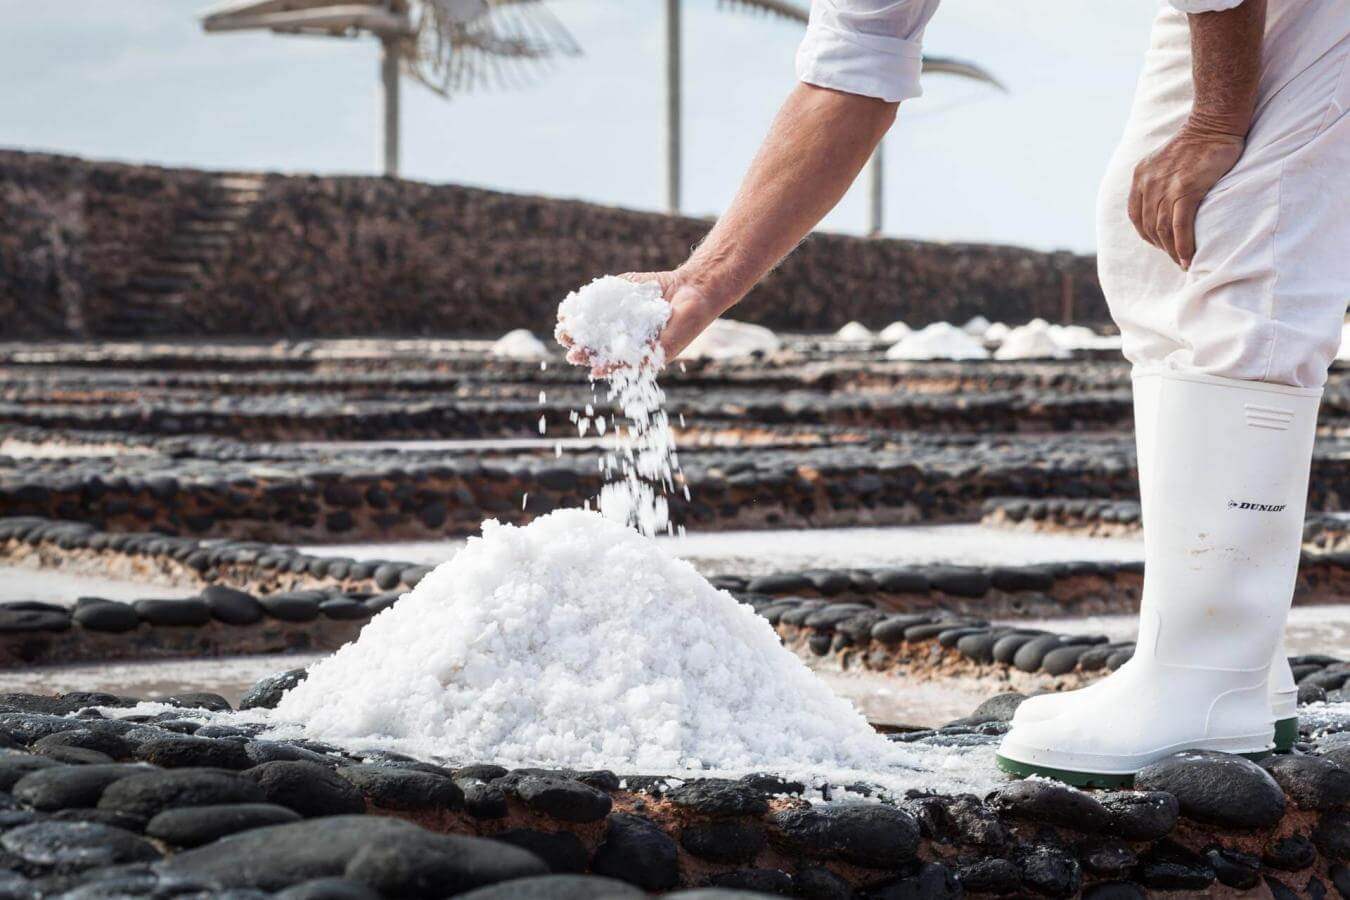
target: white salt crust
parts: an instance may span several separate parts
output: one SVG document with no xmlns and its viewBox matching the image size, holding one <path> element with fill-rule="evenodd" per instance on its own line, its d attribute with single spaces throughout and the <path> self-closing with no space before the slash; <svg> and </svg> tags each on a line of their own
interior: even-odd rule
<svg viewBox="0 0 1350 900">
<path fill-rule="evenodd" d="M 756 353 L 772 354 L 781 348 L 781 341 L 773 331 L 763 326 L 720 318 L 715 320 L 680 353 L 681 358 L 718 360 L 744 358 Z"/>
<path fill-rule="evenodd" d="M 1029 323 L 1010 330 L 993 356 L 999 360 L 1042 359 L 1052 358 L 1057 359 L 1067 358 L 1072 354 L 1059 344 L 1047 323 L 1039 318 Z"/>
<path fill-rule="evenodd" d="M 368 623 L 358 639 L 311 668 L 308 679 L 284 696 L 272 719 L 301 724 L 310 737 L 340 742 L 375 737 L 430 755 L 525 765 L 615 768 L 628 771 L 870 769 L 912 762 L 917 754 L 876 734 L 851 704 L 835 695 L 781 644 L 769 623 L 647 538 L 589 511 L 563 509 L 521 528 L 486 521 L 482 535 L 423 579 L 414 590 Z"/>
<path fill-rule="evenodd" d="M 948 360 L 987 359 L 989 354 L 980 341 L 962 329 L 945 322 L 931 324 L 903 338 L 887 350 L 886 358 L 894 360 Z"/>
<path fill-rule="evenodd" d="M 879 332 L 877 336 L 881 341 L 892 343 L 897 342 L 913 332 L 908 324 L 902 321 L 898 320 L 888 325 Z"/>
<path fill-rule="evenodd" d="M 508 332 L 491 345 L 489 352 L 493 357 L 509 359 L 528 360 L 545 360 L 550 356 L 546 345 L 526 329 L 516 329 Z"/>
</svg>

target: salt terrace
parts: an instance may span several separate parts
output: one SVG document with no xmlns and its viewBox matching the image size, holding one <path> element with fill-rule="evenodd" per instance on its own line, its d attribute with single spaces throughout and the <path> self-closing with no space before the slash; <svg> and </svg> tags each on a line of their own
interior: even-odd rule
<svg viewBox="0 0 1350 900">
<path fill-rule="evenodd" d="M 1012 782 L 995 772 L 991 754 L 1021 696 L 1084 685 L 1128 660 L 1142 577 L 1127 368 L 1093 350 L 1062 361 L 886 361 L 883 344 L 797 336 L 766 358 L 676 366 L 663 378 L 690 498 L 672 497 L 672 516 L 691 536 L 661 542 L 752 609 L 835 690 L 854 699 L 909 765 L 866 773 L 547 769 L 275 732 L 266 717 L 316 660 L 354 639 L 371 617 L 400 600 L 489 517 L 511 524 L 584 503 L 599 491 L 603 438 L 577 435 L 568 413 L 597 399 L 574 368 L 491 357 L 487 342 L 411 340 L 0 345 L 0 688 L 2 896 L 623 897 L 705 886 L 811 898 L 996 896 L 1350 896 L 1350 637 L 1332 624 L 1350 586 L 1346 485 L 1350 485 L 1350 378 L 1335 370 L 1323 409 L 1291 636 L 1302 720 L 1296 751 L 1257 763 L 1213 753 L 1182 754 L 1145 769 L 1130 790 L 1082 791 L 1038 780 Z"/>
</svg>

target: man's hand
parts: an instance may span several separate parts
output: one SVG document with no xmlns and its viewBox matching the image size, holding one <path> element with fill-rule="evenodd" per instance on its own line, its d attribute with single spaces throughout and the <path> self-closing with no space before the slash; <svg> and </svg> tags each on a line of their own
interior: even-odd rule
<svg viewBox="0 0 1350 900">
<path fill-rule="evenodd" d="M 1196 250 L 1195 221 L 1197 210 L 1214 185 L 1233 168 L 1243 151 L 1244 139 L 1242 135 L 1201 128 L 1189 123 L 1162 147 L 1139 163 L 1135 170 L 1128 204 L 1129 216 L 1135 228 L 1145 241 L 1163 250 L 1184 270 L 1189 270 Z"/>
<path fill-rule="evenodd" d="M 672 361 L 720 314 L 720 309 L 708 301 L 704 292 L 693 285 L 692 281 L 680 271 L 625 273 L 622 277 L 637 283 L 656 283 L 661 289 L 663 298 L 673 306 L 672 313 L 658 339 L 666 362 Z M 573 345 L 566 334 L 559 336 L 568 348 L 566 359 L 571 363 L 584 366 L 590 364 L 588 350 Z M 602 368 L 592 367 L 592 376 L 602 377 L 608 373 Z"/>
</svg>

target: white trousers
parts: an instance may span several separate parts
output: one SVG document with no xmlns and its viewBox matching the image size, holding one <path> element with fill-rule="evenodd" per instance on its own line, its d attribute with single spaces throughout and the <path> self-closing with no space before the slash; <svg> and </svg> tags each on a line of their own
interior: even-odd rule
<svg viewBox="0 0 1350 900">
<path fill-rule="evenodd" d="M 1193 95 L 1188 17 L 1165 5 L 1159 12 L 1125 133 L 1107 169 L 1098 202 L 1099 276 L 1113 317 L 1122 332 L 1124 353 L 1139 374 L 1171 370 L 1305 387 L 1321 387 L 1339 345 L 1350 287 L 1350 34 L 1350 0 L 1270 0 L 1257 112 L 1242 157 L 1201 204 L 1196 221 L 1196 253 L 1189 273 L 1137 235 L 1126 212 L 1134 166 L 1178 131 L 1190 111 Z"/>
</svg>

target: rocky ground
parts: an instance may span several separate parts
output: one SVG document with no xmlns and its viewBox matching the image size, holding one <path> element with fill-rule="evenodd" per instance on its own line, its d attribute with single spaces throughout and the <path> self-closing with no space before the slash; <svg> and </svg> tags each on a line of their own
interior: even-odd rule
<svg viewBox="0 0 1350 900">
<path fill-rule="evenodd" d="M 940 729 L 887 721 L 877 727 L 918 754 L 915 772 L 841 781 L 823 774 L 551 771 L 455 757 L 415 758 L 372 746 L 327 746 L 272 727 L 267 711 L 303 669 L 263 680 L 234 709 L 217 693 L 0 695 L 0 897 L 579 898 L 738 890 L 799 897 L 1136 896 L 1350 897 L 1350 661 L 1314 652 L 1292 658 L 1300 687 L 1301 737 L 1293 752 L 1255 762 L 1217 754 L 1179 754 L 1143 772 L 1130 791 L 1081 791 L 1038 781 L 1010 782 L 992 769 L 992 750 L 1023 695 L 1080 686 L 1127 661 L 1133 643 L 1029 624 L 1028 619 L 1130 613 L 1143 583 L 1138 562 L 1072 559 L 1033 563 L 852 565 L 800 570 L 709 573 L 771 623 L 787 646 L 818 666 L 914 684 L 979 685 L 989 701 Z M 471 533 L 486 516 L 516 521 L 582 501 L 598 488 L 596 446 L 569 444 L 559 456 L 548 440 L 575 437 L 565 411 L 590 394 L 567 369 L 487 358 L 473 342 L 367 341 L 322 343 L 0 346 L 0 565 L 145 583 L 145 599 L 78 596 L 0 604 L 0 668 L 331 651 L 428 573 L 425 560 L 324 551 L 323 543 L 428 539 Z M 982 522 L 994 542 L 1002 529 L 1129 538 L 1138 526 L 1125 368 L 1093 358 L 1053 363 L 884 363 L 875 350 L 801 338 L 772 360 L 694 366 L 669 374 L 672 413 L 685 413 L 682 460 L 691 500 L 675 503 L 676 519 L 697 530 Z M 1347 381 L 1335 372 L 1320 436 L 1297 604 L 1343 604 L 1350 593 L 1343 496 L 1350 450 L 1342 436 Z"/>
</svg>

